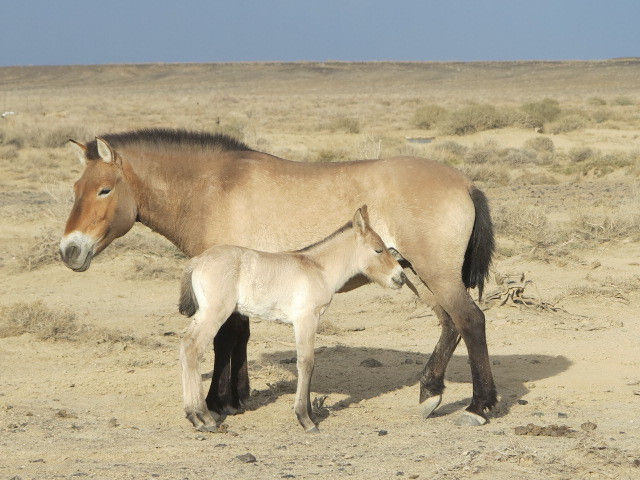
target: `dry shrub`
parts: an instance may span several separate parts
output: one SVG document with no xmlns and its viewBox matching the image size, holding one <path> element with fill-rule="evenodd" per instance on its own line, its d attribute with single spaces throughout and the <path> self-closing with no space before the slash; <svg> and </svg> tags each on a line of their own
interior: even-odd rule
<svg viewBox="0 0 640 480">
<path fill-rule="evenodd" d="M 19 303 L 3 307 L 0 311 L 0 338 L 21 335 L 25 333 L 34 334 L 39 340 L 75 340 L 80 335 L 85 335 L 88 327 L 78 325 L 76 315 L 68 310 L 60 309 L 56 310 L 46 307 L 42 301 L 28 303 Z"/>
<path fill-rule="evenodd" d="M 575 232 L 578 238 L 590 243 L 593 242 L 599 243 L 630 238 L 634 241 L 640 240 L 640 206 L 637 201 L 635 205 L 625 205 L 614 209 L 608 208 L 602 208 L 590 211 L 591 212 L 578 211 L 572 223 Z"/>
<path fill-rule="evenodd" d="M 20 253 L 17 257 L 18 269 L 21 270 L 31 271 L 46 265 L 54 264 L 60 261 L 59 248 L 59 244 L 61 236 L 61 232 L 54 229 L 48 229 L 42 231 L 27 248 Z"/>
<path fill-rule="evenodd" d="M 552 99 L 546 98 L 541 101 L 524 104 L 521 108 L 525 115 L 525 121 L 523 126 L 534 128 L 539 128 L 546 124 L 546 123 L 554 121 L 561 113 L 561 109 L 558 102 Z"/>
<path fill-rule="evenodd" d="M 529 139 L 525 141 L 523 147 L 526 149 L 533 150 L 537 152 L 553 152 L 555 148 L 554 144 L 551 138 L 544 136 L 538 136 Z"/>
<path fill-rule="evenodd" d="M 87 341 L 101 343 L 116 343 L 120 342 L 135 343 L 140 345 L 154 347 L 160 344 L 148 339 L 139 339 L 118 330 L 100 328 L 78 323 L 76 314 L 64 308 L 53 309 L 47 306 L 41 301 L 36 301 L 30 303 L 20 302 L 0 308 L 0 338 L 23 335 L 27 333 L 33 335 L 40 340 Z"/>
<path fill-rule="evenodd" d="M 496 160 L 499 154 L 497 144 L 491 140 L 485 140 L 484 144 L 474 144 L 466 153 L 464 157 L 465 162 L 476 164 L 481 164 Z"/>
<path fill-rule="evenodd" d="M 503 166 L 492 164 L 464 164 L 457 167 L 463 173 L 474 182 L 482 182 L 489 186 L 502 186 L 510 184 L 510 176 Z"/>
<path fill-rule="evenodd" d="M 576 114 L 571 114 L 562 117 L 555 121 L 544 125 L 544 133 L 555 134 L 565 133 L 584 128 L 587 124 L 586 119 L 582 115 Z"/>
<path fill-rule="evenodd" d="M 615 98 L 614 98 L 612 103 L 615 105 L 622 106 L 629 106 L 634 105 L 634 101 L 629 97 L 625 96 L 619 96 Z"/>
<path fill-rule="evenodd" d="M 430 129 L 446 120 L 448 112 L 445 108 L 434 104 L 429 104 L 418 107 L 413 118 L 413 124 L 419 128 Z"/>
<path fill-rule="evenodd" d="M 324 130 L 327 130 L 333 133 L 337 132 L 341 132 L 355 134 L 360 132 L 360 124 L 358 120 L 350 117 L 340 116 L 336 116 L 324 124 L 322 124 L 320 128 Z"/>
<path fill-rule="evenodd" d="M 440 126 L 442 133 L 452 135 L 464 135 L 486 130 L 504 127 L 508 124 L 508 120 L 505 114 L 497 110 L 493 105 L 485 104 L 473 104 L 450 113 Z"/>
<path fill-rule="evenodd" d="M 568 157 L 571 162 L 582 162 L 594 156 L 594 152 L 591 148 L 587 147 L 572 147 L 568 153 Z"/>
<path fill-rule="evenodd" d="M 640 171 L 640 152 L 612 152 L 604 154 L 600 151 L 591 149 L 587 147 L 576 147 L 568 152 L 567 156 L 570 161 L 564 168 L 564 173 L 569 174 L 580 174 L 584 175 L 591 174 L 600 177 L 619 170 L 625 169 L 631 174 L 637 175 Z"/>
<path fill-rule="evenodd" d="M 430 150 L 430 156 L 436 160 L 449 165 L 456 165 L 461 163 L 468 150 L 468 147 L 453 141 L 444 141 L 433 144 Z"/>
</svg>

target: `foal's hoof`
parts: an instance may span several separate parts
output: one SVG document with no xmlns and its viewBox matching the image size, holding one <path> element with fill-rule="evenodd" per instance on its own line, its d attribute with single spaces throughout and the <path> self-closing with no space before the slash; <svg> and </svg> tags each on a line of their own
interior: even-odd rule
<svg viewBox="0 0 640 480">
<path fill-rule="evenodd" d="M 481 416 L 471 412 L 466 411 L 458 417 L 455 421 L 455 425 L 462 426 L 479 426 L 483 425 L 487 423 L 487 419 Z"/>
<path fill-rule="evenodd" d="M 315 426 L 311 428 L 307 430 L 306 429 L 306 433 L 320 433 L 320 431 L 317 426 Z"/>
<path fill-rule="evenodd" d="M 442 395 L 436 395 L 424 401 L 423 418 L 429 418 L 431 415 L 441 403 L 442 399 Z"/>
</svg>

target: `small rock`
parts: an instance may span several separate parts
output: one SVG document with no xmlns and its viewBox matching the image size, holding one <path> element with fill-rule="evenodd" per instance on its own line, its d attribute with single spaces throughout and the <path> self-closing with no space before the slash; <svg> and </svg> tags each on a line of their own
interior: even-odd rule
<svg viewBox="0 0 640 480">
<path fill-rule="evenodd" d="M 236 458 L 240 461 L 244 463 L 252 463 L 256 462 L 256 457 L 250 453 L 246 453 L 246 454 L 236 456 Z"/>
<path fill-rule="evenodd" d="M 378 432 L 378 436 L 384 436 L 388 434 L 389 433 L 385 430 L 379 430 Z"/>
<path fill-rule="evenodd" d="M 360 365 L 365 367 L 372 368 L 382 367 L 383 365 L 382 363 L 377 360 L 373 358 L 369 358 L 364 360 L 360 363 Z"/>
<path fill-rule="evenodd" d="M 408 358 L 406 359 L 405 359 L 403 363 L 406 364 L 413 364 L 413 360 L 409 358 Z"/>
<path fill-rule="evenodd" d="M 520 405 L 527 405 L 528 403 L 528 401 L 526 400 L 520 399 L 516 402 Z"/>
<path fill-rule="evenodd" d="M 418 474 L 413 474 L 409 476 L 409 479 L 414 480 L 420 477 L 419 476 Z"/>
<path fill-rule="evenodd" d="M 77 418 L 77 416 L 75 413 L 69 412 L 65 409 L 60 409 L 55 415 L 61 418 Z"/>
<path fill-rule="evenodd" d="M 494 365 L 499 365 L 501 364 L 500 360 L 493 360 L 492 363 Z"/>
<path fill-rule="evenodd" d="M 201 434 L 196 434 L 194 438 L 197 440 L 202 441 L 206 440 L 206 436 L 205 436 Z"/>
<path fill-rule="evenodd" d="M 176 334 L 176 333 L 172 331 L 168 331 L 163 333 L 164 336 L 175 336 Z"/>
<path fill-rule="evenodd" d="M 527 427 L 525 426 L 516 426 L 514 430 L 516 435 L 527 435 L 528 431 Z"/>
<path fill-rule="evenodd" d="M 632 463 L 634 467 L 640 468 L 640 459 L 634 459 Z"/>
<path fill-rule="evenodd" d="M 563 412 L 558 412 L 558 414 L 557 414 L 559 418 L 568 418 L 568 414 Z"/>
<path fill-rule="evenodd" d="M 297 361 L 296 357 L 291 357 L 293 358 L 285 359 L 280 360 L 279 364 L 292 364 L 297 363 Z"/>
<path fill-rule="evenodd" d="M 113 417 L 108 420 L 108 426 L 113 427 L 118 427 L 119 425 L 119 424 L 118 420 L 114 417 Z"/>
<path fill-rule="evenodd" d="M 596 429 L 597 428 L 597 424 L 594 423 L 589 421 L 582 424 L 581 425 L 581 429 L 587 431 L 591 431 Z"/>
</svg>

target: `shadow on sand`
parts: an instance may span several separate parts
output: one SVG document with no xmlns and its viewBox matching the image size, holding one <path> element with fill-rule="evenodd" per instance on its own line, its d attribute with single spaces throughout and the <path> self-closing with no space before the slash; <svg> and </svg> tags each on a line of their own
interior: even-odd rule
<svg viewBox="0 0 640 480">
<path fill-rule="evenodd" d="M 419 379 L 428 357 L 421 353 L 388 349 L 338 346 L 317 349 L 315 367 L 311 386 L 312 396 L 320 394 L 329 395 L 337 393 L 348 397 L 328 407 L 335 410 L 409 386 L 416 386 L 415 396 L 417 405 Z M 572 364 L 566 357 L 530 354 L 520 355 L 492 355 L 493 371 L 501 401 L 489 416 L 494 418 L 503 416 L 529 391 L 527 384 L 557 375 L 567 369 Z M 467 383 L 469 392 L 467 398 L 451 398 L 445 389 L 442 404 L 434 415 L 445 415 L 465 408 L 471 402 L 471 376 L 466 353 L 452 356 L 447 371 L 446 382 Z M 279 381 L 266 390 L 253 392 L 249 408 L 255 409 L 274 401 L 282 395 L 296 392 L 296 381 Z M 295 356 L 295 350 L 286 350 L 271 354 L 262 355 L 261 361 L 272 363 L 291 361 Z M 296 374 L 296 364 L 283 362 L 282 367 Z M 365 366 L 361 362 L 371 363 L 371 358 L 383 365 L 375 367 Z"/>
</svg>

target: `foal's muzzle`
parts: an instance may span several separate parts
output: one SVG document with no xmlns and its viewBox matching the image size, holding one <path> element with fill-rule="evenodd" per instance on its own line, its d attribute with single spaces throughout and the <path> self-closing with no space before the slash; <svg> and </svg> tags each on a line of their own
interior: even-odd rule
<svg viewBox="0 0 640 480">
<path fill-rule="evenodd" d="M 406 275 L 405 275 L 404 271 L 402 271 L 397 275 L 391 278 L 394 284 L 398 288 L 400 288 L 406 283 L 407 279 Z"/>
</svg>

